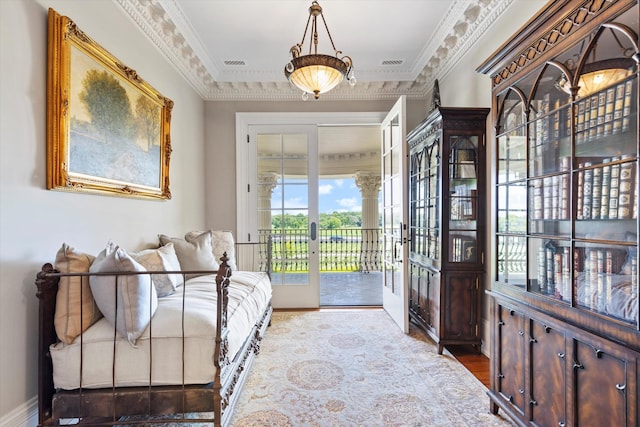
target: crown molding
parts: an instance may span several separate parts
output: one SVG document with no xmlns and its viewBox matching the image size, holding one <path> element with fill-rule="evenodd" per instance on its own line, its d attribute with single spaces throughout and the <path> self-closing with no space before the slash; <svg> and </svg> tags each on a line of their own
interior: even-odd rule
<svg viewBox="0 0 640 427">
<path fill-rule="evenodd" d="M 205 101 L 301 101 L 300 91 L 287 82 L 255 82 L 217 81 L 214 76 L 220 75 L 219 67 L 211 61 L 195 32 L 184 16 L 177 0 L 114 0 L 126 13 L 175 68 L 185 80 Z M 400 81 L 372 81 L 360 82 L 354 87 L 344 84 L 323 95 L 320 101 L 343 101 L 394 100 L 403 94 L 409 99 L 424 99 L 432 91 L 434 79 L 443 79 L 456 64 L 502 13 L 512 4 L 514 0 L 455 0 L 444 19 L 440 23 L 429 43 L 419 57 L 418 63 L 427 63 L 414 80 Z"/>
</svg>

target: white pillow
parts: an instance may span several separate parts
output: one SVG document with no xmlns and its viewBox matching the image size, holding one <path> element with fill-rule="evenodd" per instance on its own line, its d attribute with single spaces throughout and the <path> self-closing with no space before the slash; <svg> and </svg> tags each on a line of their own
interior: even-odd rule
<svg viewBox="0 0 640 427">
<path fill-rule="evenodd" d="M 116 327 L 117 332 L 135 346 L 137 340 L 149 324 L 158 304 L 156 291 L 148 274 L 118 276 L 110 275 L 90 277 L 90 286 L 97 304 L 106 319 Z M 123 272 L 132 271 L 145 272 L 145 268 L 128 255 L 125 251 L 109 241 L 106 248 L 95 259 L 90 268 L 90 272 Z"/>
<path fill-rule="evenodd" d="M 143 266 L 147 271 L 178 271 L 182 269 L 176 254 L 173 243 L 170 242 L 156 249 L 148 249 L 137 252 L 128 253 L 132 258 Z M 182 285 L 183 279 L 182 274 L 153 274 L 151 277 L 159 298 L 173 294 L 178 286 Z"/>
<path fill-rule="evenodd" d="M 58 291 L 56 295 L 56 305 L 54 323 L 58 338 L 65 344 L 71 344 L 75 338 L 102 317 L 90 289 L 88 276 L 64 276 L 59 279 Z M 54 268 L 61 273 L 87 273 L 94 258 L 92 255 L 79 252 L 64 242 L 56 255 Z"/>
<path fill-rule="evenodd" d="M 231 231 L 217 230 L 209 230 L 212 234 L 212 239 L 213 255 L 215 260 L 219 262 L 224 253 L 227 252 L 227 264 L 233 271 L 237 270 L 235 255 L 235 244 L 233 235 Z M 186 241 L 191 241 L 205 232 L 203 231 L 194 230 L 186 234 L 185 237 Z"/>
<path fill-rule="evenodd" d="M 212 234 L 209 232 L 201 235 L 191 241 L 187 241 L 180 238 L 175 238 L 160 234 L 159 239 L 162 245 L 169 243 L 173 243 L 177 257 L 179 261 L 182 270 L 189 271 L 212 270 L 218 270 L 219 265 L 213 257 L 212 248 Z M 198 275 L 188 275 L 188 278 L 195 277 Z"/>
</svg>

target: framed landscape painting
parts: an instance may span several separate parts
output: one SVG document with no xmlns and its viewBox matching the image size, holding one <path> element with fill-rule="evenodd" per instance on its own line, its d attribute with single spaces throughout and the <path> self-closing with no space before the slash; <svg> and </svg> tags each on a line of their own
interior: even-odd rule
<svg viewBox="0 0 640 427">
<path fill-rule="evenodd" d="M 171 198 L 169 186 L 169 166 L 171 150 L 170 125 L 173 102 L 156 91 L 133 70 L 122 63 L 79 29 L 72 20 L 49 8 L 48 35 L 47 119 L 47 189 L 84 192 L 131 197 L 165 199 Z"/>
</svg>

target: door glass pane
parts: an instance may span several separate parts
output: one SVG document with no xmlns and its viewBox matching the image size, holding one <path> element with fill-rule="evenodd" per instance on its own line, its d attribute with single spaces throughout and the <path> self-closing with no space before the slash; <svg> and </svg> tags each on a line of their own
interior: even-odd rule
<svg viewBox="0 0 640 427">
<path fill-rule="evenodd" d="M 273 285 L 292 285 L 309 284 L 309 252 L 308 241 L 309 219 L 309 193 L 307 139 L 306 134 L 257 134 L 258 200 L 258 227 L 261 241 L 270 243 L 270 266 Z"/>
</svg>

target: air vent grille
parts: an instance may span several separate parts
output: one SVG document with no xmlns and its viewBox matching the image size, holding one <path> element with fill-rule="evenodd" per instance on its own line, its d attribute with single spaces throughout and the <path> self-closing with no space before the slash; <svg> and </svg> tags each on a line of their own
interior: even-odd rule
<svg viewBox="0 0 640 427">
<path fill-rule="evenodd" d="M 383 66 L 399 66 L 403 64 L 404 62 L 404 60 L 400 59 L 395 59 L 393 60 L 383 60 L 381 64 Z"/>
<path fill-rule="evenodd" d="M 239 67 L 240 66 L 246 66 L 246 62 L 243 60 L 225 60 L 224 63 L 224 65 L 229 66 Z"/>
</svg>

